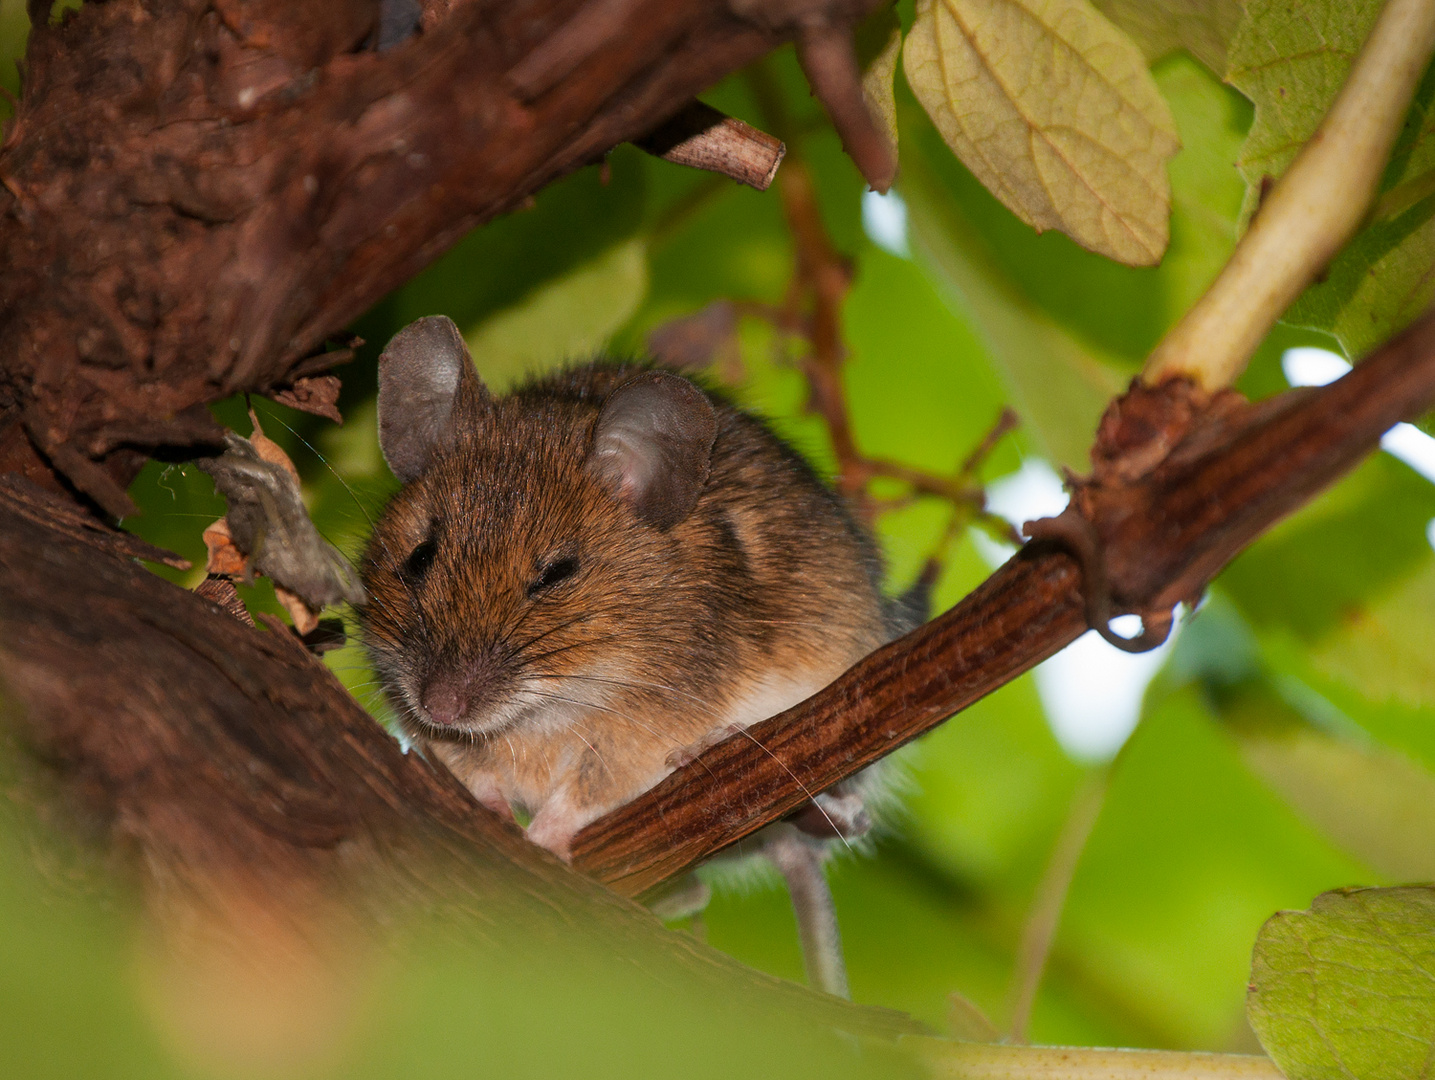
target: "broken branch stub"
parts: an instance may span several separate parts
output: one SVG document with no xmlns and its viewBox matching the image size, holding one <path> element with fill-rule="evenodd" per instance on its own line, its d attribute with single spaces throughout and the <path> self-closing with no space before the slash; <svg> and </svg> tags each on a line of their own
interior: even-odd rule
<svg viewBox="0 0 1435 1080">
<path fill-rule="evenodd" d="M 674 163 L 718 173 L 763 192 L 769 187 L 786 152 L 786 148 L 782 141 L 739 120 L 729 117 L 699 101 L 694 101 L 648 135 L 634 141 L 635 145 L 646 152 Z"/>
</svg>

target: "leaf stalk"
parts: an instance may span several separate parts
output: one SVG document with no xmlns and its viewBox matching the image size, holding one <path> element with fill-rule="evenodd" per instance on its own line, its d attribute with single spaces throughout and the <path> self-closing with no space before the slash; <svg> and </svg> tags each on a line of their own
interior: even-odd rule
<svg viewBox="0 0 1435 1080">
<path fill-rule="evenodd" d="M 1154 349 L 1141 376 L 1147 386 L 1185 375 L 1209 392 L 1233 384 L 1272 326 L 1306 287 L 1312 284 L 1365 220 L 1417 85 L 1435 49 L 1435 5 L 1426 0 L 1388 0 L 1344 85 L 1318 129 L 1261 204 L 1225 267 L 1207 291 Z"/>
</svg>

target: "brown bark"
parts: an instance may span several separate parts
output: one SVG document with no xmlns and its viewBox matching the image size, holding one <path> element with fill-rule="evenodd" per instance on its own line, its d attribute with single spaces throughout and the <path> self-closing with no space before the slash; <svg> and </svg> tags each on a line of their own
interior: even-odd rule
<svg viewBox="0 0 1435 1080">
<path fill-rule="evenodd" d="M 537 940 L 548 950 L 576 949 L 595 938 L 663 984 L 681 986 L 697 1000 L 749 1000 L 807 1023 L 888 1038 L 923 1028 L 899 1013 L 849 1005 L 749 969 L 683 935 L 667 934 L 650 914 L 572 871 L 477 804 L 450 774 L 399 748 L 285 627 L 258 630 L 209 600 L 165 582 L 132 560 L 155 552 L 123 533 L 102 533 L 72 518 L 65 502 L 26 483 L 0 480 L 0 662 L 6 700 L 21 705 L 14 734 L 63 783 L 79 823 L 106 850 L 137 853 L 152 906 L 161 913 L 203 911 L 245 950 L 265 927 L 254 923 L 251 904 L 279 912 L 302 928 L 301 937 L 332 938 L 337 922 L 353 938 L 404 911 L 453 910 L 501 944 Z M 177 914 L 161 924 L 181 927 L 190 916 Z"/>
<path fill-rule="evenodd" d="M 474 226 L 516 206 L 544 184 L 657 127 L 717 79 L 814 26 L 848 28 L 879 0 L 796 0 L 758 5 L 717 0 L 429 0 L 421 33 L 380 54 L 364 46 L 375 25 L 377 0 L 239 4 L 236 0 L 112 0 L 34 27 L 27 54 L 24 93 L 0 160 L 0 469 L 42 476 L 35 450 L 63 477 L 114 515 L 132 512 L 123 490 L 138 460 L 129 448 L 214 446 L 220 434 L 203 406 L 239 391 L 283 392 L 334 363 L 323 342 Z"/>
</svg>

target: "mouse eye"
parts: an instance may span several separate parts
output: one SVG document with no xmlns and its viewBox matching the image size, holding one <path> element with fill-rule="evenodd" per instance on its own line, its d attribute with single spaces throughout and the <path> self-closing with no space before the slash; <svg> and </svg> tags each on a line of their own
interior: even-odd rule
<svg viewBox="0 0 1435 1080">
<path fill-rule="evenodd" d="M 424 541 L 416 546 L 405 561 L 400 572 L 402 577 L 413 583 L 421 581 L 432 565 L 436 556 L 437 546 L 433 538 Z"/>
<path fill-rule="evenodd" d="M 543 566 L 538 576 L 527 588 L 527 593 L 530 598 L 554 586 L 571 577 L 577 572 L 579 565 L 575 558 L 563 557 L 552 561 Z"/>
</svg>

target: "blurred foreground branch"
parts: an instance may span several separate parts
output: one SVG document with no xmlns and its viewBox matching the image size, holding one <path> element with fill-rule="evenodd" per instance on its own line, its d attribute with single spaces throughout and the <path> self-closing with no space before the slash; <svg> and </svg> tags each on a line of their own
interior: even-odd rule
<svg viewBox="0 0 1435 1080">
<path fill-rule="evenodd" d="M 931 1077 L 958 1080 L 1159 1080 L 1165 1078 L 1188 1080 L 1282 1080 L 1283 1073 L 1265 1056 L 1148 1050 L 1096 1049 L 1077 1047 L 1028 1047 L 959 1042 L 918 1037 L 905 1039 L 902 1043 L 917 1054 L 927 1066 Z"/>
<path fill-rule="evenodd" d="M 827 1033 L 834 1029 L 888 1039 L 923 1028 L 900 1013 L 851 1005 L 753 970 L 687 937 L 666 932 L 656 918 L 568 868 L 479 805 L 448 772 L 404 751 L 293 636 L 244 624 L 222 608 L 151 573 L 133 560 L 161 554 L 122 533 L 102 533 L 65 515 L 64 502 L 22 481 L 0 481 L 0 670 L 4 675 L 4 741 L 18 741 L 49 769 L 21 785 L 12 783 L 23 758 L 7 764 L 7 798 L 42 795 L 58 776 L 78 832 L 103 843 L 104 852 L 139 855 L 133 867 L 160 932 L 182 938 L 218 936 L 240 958 L 264 941 L 275 918 L 292 927 L 295 943 L 340 938 L 341 952 L 408 925 L 400 916 L 443 912 L 457 916 L 461 930 L 560 956 L 593 942 L 645 971 L 670 994 L 676 984 L 700 1001 L 743 1001 Z"/>
</svg>

